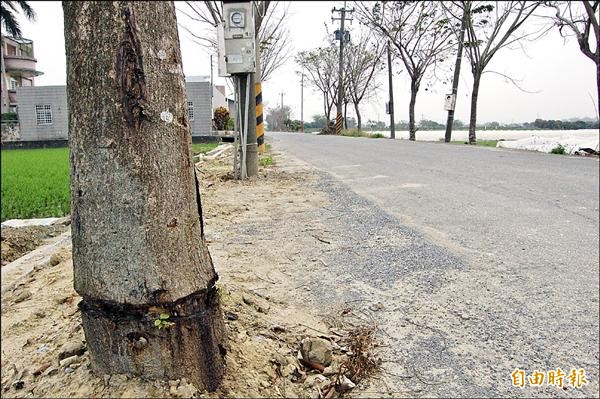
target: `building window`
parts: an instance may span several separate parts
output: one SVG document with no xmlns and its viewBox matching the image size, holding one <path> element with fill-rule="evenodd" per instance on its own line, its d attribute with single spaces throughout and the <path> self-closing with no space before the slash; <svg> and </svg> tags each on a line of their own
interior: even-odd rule
<svg viewBox="0 0 600 399">
<path fill-rule="evenodd" d="M 10 85 L 10 90 L 16 90 L 18 86 L 18 84 L 17 80 L 11 77 L 10 80 L 9 87 Z"/>
<path fill-rule="evenodd" d="M 193 102 L 189 101 L 188 102 L 188 119 L 191 121 L 195 120 L 194 119 L 194 109 Z"/>
<path fill-rule="evenodd" d="M 43 105 L 36 105 L 35 107 L 36 113 L 36 117 L 37 125 L 51 125 L 52 123 L 52 114 L 51 105 L 49 104 L 45 104 Z"/>
</svg>

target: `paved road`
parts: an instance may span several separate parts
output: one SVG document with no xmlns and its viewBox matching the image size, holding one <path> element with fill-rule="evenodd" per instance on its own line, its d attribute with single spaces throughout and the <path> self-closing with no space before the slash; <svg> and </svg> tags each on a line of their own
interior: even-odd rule
<svg viewBox="0 0 600 399">
<path fill-rule="evenodd" d="M 333 200 L 336 229 L 344 232 L 346 249 L 330 257 L 328 274 L 336 276 L 336 299 L 357 297 L 383 303 L 386 309 L 376 315 L 389 344 L 385 366 L 389 391 L 402 396 L 599 396 L 599 164 L 597 160 L 527 152 L 432 143 L 278 133 L 268 135 L 274 149 L 297 158 L 322 171 L 321 188 Z M 516 367 L 528 373 L 553 370 L 559 367 L 568 374 L 572 368 L 584 368 L 589 384 L 580 389 L 568 387 L 563 390 L 552 386 L 513 388 L 510 374 Z M 324 298 L 329 290 L 322 288 Z"/>
</svg>

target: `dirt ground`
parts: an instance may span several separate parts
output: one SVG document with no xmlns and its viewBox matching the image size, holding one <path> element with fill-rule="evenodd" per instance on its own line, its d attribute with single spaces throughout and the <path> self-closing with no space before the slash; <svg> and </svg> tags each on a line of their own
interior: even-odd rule
<svg viewBox="0 0 600 399">
<path fill-rule="evenodd" d="M 68 229 L 68 225 L 59 223 L 48 226 L 33 226 L 18 228 L 5 227 L 1 231 L 1 265 L 3 266 L 13 261 L 35 249 L 44 243 L 48 239 L 59 235 Z"/>
<path fill-rule="evenodd" d="M 372 329 L 339 317 L 352 311 L 341 308 L 339 314 L 308 306 L 303 297 L 309 288 L 299 283 L 291 271 L 307 266 L 322 267 L 317 250 L 305 241 L 269 230 L 270 220 L 293 220 L 294 215 L 325 205 L 325 199 L 310 188 L 311 172 L 288 164 L 261 168 L 259 178 L 240 182 L 231 179 L 231 151 L 219 159 L 199 162 L 198 167 L 201 173 L 203 210 L 207 242 L 220 280 L 219 285 L 228 338 L 227 369 L 221 388 L 213 393 L 199 392 L 184 379 L 173 381 L 146 381 L 121 375 L 99 376 L 92 372 L 77 307 L 80 297 L 73 291 L 70 246 L 60 247 L 44 267 L 38 267 L 18 280 L 14 290 L 2 294 L 2 339 L 1 380 L 2 397 L 336 397 L 346 390 L 350 394 L 358 393 L 368 379 L 351 391 L 353 385 L 343 381 L 344 374 L 351 374 L 355 380 L 377 369 L 377 359 L 372 354 Z M 329 342 L 333 350 L 333 363 L 320 373 L 297 359 L 302 340 L 320 338 Z M 29 232 L 2 231 L 2 264 L 5 260 L 5 241 L 13 248 L 12 242 L 27 243 L 18 246 L 29 250 L 42 243 L 43 237 Z M 6 253 L 7 261 L 25 252 L 20 249 Z"/>
</svg>

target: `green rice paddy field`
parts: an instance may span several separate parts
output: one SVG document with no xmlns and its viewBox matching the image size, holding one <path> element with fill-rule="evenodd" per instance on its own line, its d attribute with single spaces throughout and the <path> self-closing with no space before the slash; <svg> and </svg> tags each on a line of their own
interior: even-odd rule
<svg viewBox="0 0 600 399">
<path fill-rule="evenodd" d="M 70 205 L 69 148 L 46 148 L 44 149 L 9 150 L 1 150 L 1 220 L 29 218 L 58 217 L 67 215 L 70 211 Z M 217 143 L 193 144 L 194 153 L 207 152 L 216 147 Z"/>
</svg>

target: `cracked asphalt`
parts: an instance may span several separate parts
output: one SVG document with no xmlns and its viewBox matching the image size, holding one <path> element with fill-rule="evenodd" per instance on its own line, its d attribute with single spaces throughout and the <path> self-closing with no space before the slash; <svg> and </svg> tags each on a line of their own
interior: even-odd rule
<svg viewBox="0 0 600 399">
<path fill-rule="evenodd" d="M 316 188 L 328 197 L 331 205 L 319 212 L 325 267 L 302 277 L 311 287 L 312 300 L 331 306 L 337 303 L 383 303 L 383 309 L 371 313 L 382 331 L 384 377 L 371 383 L 359 396 L 454 397 L 599 397 L 599 159 L 434 143 L 278 133 L 267 134 L 274 150 L 318 170 Z M 510 374 L 517 368 L 529 375 L 536 370 L 544 372 L 561 368 L 567 375 L 573 368 L 585 370 L 588 385 L 571 388 L 565 378 L 563 389 L 550 385 L 513 387 Z"/>
</svg>

